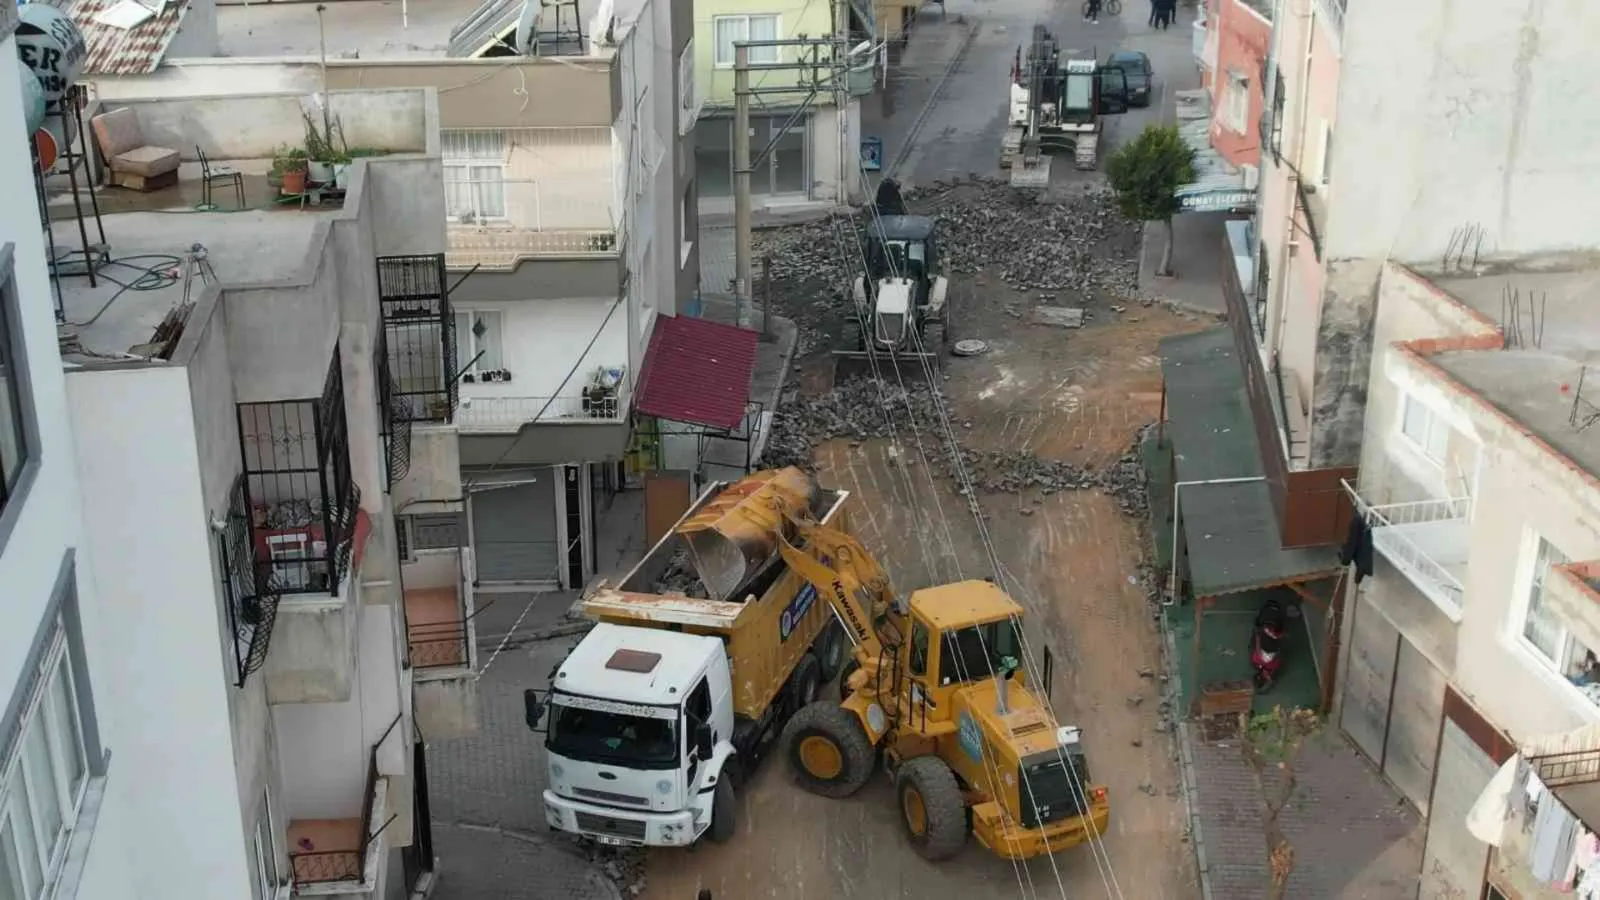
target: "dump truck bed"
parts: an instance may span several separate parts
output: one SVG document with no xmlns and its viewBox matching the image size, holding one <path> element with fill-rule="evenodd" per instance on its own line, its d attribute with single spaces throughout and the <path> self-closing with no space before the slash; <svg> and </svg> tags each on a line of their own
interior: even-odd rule
<svg viewBox="0 0 1600 900">
<path fill-rule="evenodd" d="M 694 576 L 687 542 L 678 529 L 713 501 L 730 484 L 714 482 L 643 559 L 614 585 L 601 582 L 583 600 L 582 611 L 600 621 L 639 627 L 654 627 L 722 637 L 727 646 L 733 674 L 735 713 L 759 720 L 817 636 L 834 618 L 830 605 L 775 555 L 728 600 L 711 600 Z M 848 531 L 847 492 L 819 488 L 811 506 L 813 515 L 824 523 Z"/>
</svg>

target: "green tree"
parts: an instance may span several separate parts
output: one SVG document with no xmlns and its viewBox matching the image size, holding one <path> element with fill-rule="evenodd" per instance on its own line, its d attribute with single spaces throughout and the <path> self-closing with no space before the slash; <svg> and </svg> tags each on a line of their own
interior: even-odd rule
<svg viewBox="0 0 1600 900">
<path fill-rule="evenodd" d="M 1294 863 L 1294 849 L 1283 833 L 1279 820 L 1282 812 L 1292 799 L 1298 786 L 1294 767 L 1299 754 L 1309 740 L 1321 730 L 1321 720 L 1314 711 L 1307 709 L 1286 710 L 1280 706 L 1267 713 L 1241 715 L 1241 748 L 1263 802 L 1263 826 L 1269 861 L 1269 900 L 1284 900 Z"/>
<path fill-rule="evenodd" d="M 1159 221 L 1164 224 L 1167 238 L 1157 271 L 1159 275 L 1170 276 L 1174 240 L 1172 218 L 1179 210 L 1176 188 L 1195 180 L 1194 150 L 1186 144 L 1175 126 L 1148 125 L 1137 138 L 1112 154 L 1107 162 L 1107 174 L 1121 212 L 1130 219 L 1141 221 Z"/>
</svg>

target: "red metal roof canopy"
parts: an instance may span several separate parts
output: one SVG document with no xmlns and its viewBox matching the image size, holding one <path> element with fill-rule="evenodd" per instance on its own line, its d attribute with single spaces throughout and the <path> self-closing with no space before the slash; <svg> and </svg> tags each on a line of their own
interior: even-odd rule
<svg viewBox="0 0 1600 900">
<path fill-rule="evenodd" d="M 635 402 L 637 411 L 661 419 L 732 430 L 744 419 L 756 357 L 759 334 L 755 331 L 697 318 L 658 316 L 642 366 Z"/>
</svg>

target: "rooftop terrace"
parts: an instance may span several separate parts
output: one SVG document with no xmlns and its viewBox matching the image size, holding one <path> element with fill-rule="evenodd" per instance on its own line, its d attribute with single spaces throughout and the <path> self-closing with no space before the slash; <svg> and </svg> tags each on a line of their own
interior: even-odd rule
<svg viewBox="0 0 1600 900">
<path fill-rule="evenodd" d="M 1506 336 L 1505 349 L 1485 351 L 1460 350 L 1437 353 L 1429 360 L 1587 471 L 1600 476 L 1600 302 L 1600 260 L 1571 258 L 1552 264 L 1495 271 L 1480 276 L 1431 278 L 1438 287 L 1500 328 Z"/>
<path fill-rule="evenodd" d="M 436 0 L 432 2 L 403 4 L 398 0 L 347 0 L 325 4 L 320 34 L 316 3 L 268 3 L 218 6 L 219 55 L 229 57 L 315 57 L 321 52 L 321 33 L 325 33 L 329 59 L 398 59 L 437 58 L 449 55 L 452 31 L 481 10 L 487 14 L 481 21 L 515 21 L 521 2 L 498 3 L 491 9 L 481 0 Z M 557 23 L 554 6 L 547 6 L 537 31 L 541 36 L 541 56 L 587 56 L 591 21 L 600 6 L 599 0 L 580 0 L 576 21 L 569 6 L 561 8 L 562 18 Z M 580 43 L 575 35 L 580 26 L 584 40 Z"/>
</svg>

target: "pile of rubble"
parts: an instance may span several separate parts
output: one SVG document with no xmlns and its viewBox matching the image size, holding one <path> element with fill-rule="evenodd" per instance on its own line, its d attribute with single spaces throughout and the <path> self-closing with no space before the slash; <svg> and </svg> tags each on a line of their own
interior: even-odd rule
<svg viewBox="0 0 1600 900">
<path fill-rule="evenodd" d="M 1085 299 L 1098 295 L 1129 297 L 1136 295 L 1141 228 L 1120 215 L 1108 191 L 1080 192 L 1061 201 L 1043 202 L 1010 188 L 1003 180 L 979 179 L 936 183 L 905 195 L 911 212 L 930 215 L 937 221 L 941 256 L 946 273 L 959 277 L 992 276 L 1016 289 L 1048 295 L 1064 291 Z M 798 356 L 829 343 L 829 336 L 852 311 L 849 286 L 864 268 L 862 227 L 871 213 L 864 212 L 851 216 L 834 216 L 820 221 L 761 230 L 754 237 L 758 300 L 770 298 L 775 312 L 798 323 Z M 762 284 L 761 274 L 766 260 L 770 283 Z"/>
<path fill-rule="evenodd" d="M 681 593 L 689 597 L 699 599 L 709 599 L 709 593 L 693 566 L 686 549 L 680 549 L 675 552 L 666 569 L 650 586 L 650 592 L 658 594 Z"/>
<path fill-rule="evenodd" d="M 798 397 L 776 409 L 762 464 L 773 467 L 794 465 L 811 470 L 815 447 L 824 442 L 837 439 L 864 440 L 912 435 L 913 425 L 923 433 L 928 460 L 946 476 L 960 480 L 949 454 L 949 436 L 939 424 L 948 411 L 940 388 L 922 381 L 889 387 L 869 378 L 842 382 L 831 391 L 817 396 Z M 993 493 L 1036 491 L 1046 494 L 1099 487 L 1116 497 L 1124 514 L 1143 518 L 1149 506 L 1138 438 L 1124 455 L 1100 470 L 1089 470 L 1064 461 L 1044 459 L 1026 452 L 982 450 L 964 445 L 965 428 L 956 423 L 954 430 L 964 472 L 975 490 Z"/>
<path fill-rule="evenodd" d="M 590 860 L 623 898 L 639 897 L 647 887 L 644 850 L 629 848 L 612 848 L 597 844 L 589 844 Z"/>
</svg>

